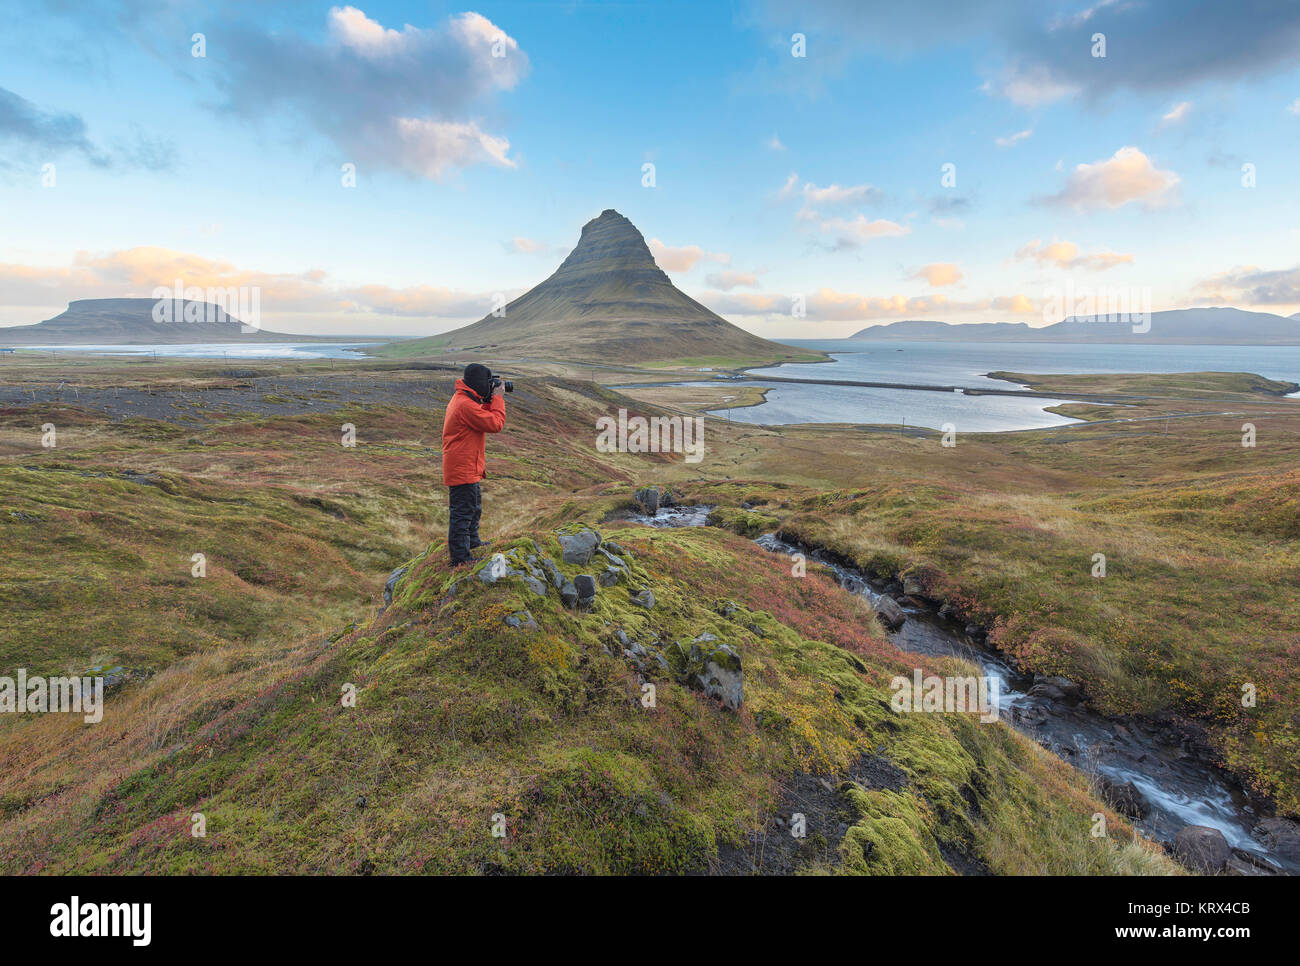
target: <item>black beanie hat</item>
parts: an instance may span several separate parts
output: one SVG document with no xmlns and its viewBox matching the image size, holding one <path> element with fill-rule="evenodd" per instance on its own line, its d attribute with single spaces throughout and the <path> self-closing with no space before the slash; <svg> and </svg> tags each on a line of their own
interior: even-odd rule
<svg viewBox="0 0 1300 966">
<path fill-rule="evenodd" d="M 462 378 L 466 385 L 476 392 L 485 402 L 491 394 L 491 372 L 488 367 L 477 363 L 471 363 L 465 367 Z"/>
</svg>

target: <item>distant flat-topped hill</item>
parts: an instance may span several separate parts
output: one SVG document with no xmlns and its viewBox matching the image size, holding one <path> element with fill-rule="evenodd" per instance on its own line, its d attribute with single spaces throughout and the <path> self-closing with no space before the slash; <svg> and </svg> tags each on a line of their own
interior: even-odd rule
<svg viewBox="0 0 1300 966">
<path fill-rule="evenodd" d="M 631 363 L 674 360 L 756 365 L 787 360 L 817 360 L 825 356 L 765 340 L 733 325 L 678 289 L 656 263 L 639 230 L 619 213 L 610 208 L 584 226 L 579 242 L 553 275 L 505 306 L 499 317 L 493 315 L 448 333 L 383 348 L 378 354 L 406 356 L 445 351 L 476 351 L 565 360 Z"/>
<path fill-rule="evenodd" d="M 892 341 L 1015 342 L 1050 342 L 1073 343 L 1238 345 L 1300 345 L 1300 313 L 1289 318 L 1265 312 L 1252 312 L 1229 307 L 1206 307 L 1150 313 L 1149 331 L 1137 332 L 1131 322 L 1070 318 L 1049 326 L 1032 327 L 1025 323 L 949 323 L 934 321 L 903 321 L 867 327 L 854 334 L 853 339 Z"/>
<path fill-rule="evenodd" d="M 166 311 L 158 314 L 171 321 L 155 321 L 155 310 L 160 300 L 146 298 L 79 299 L 69 303 L 68 309 L 57 317 L 35 324 L 0 328 L 0 346 L 40 345 L 92 345 L 181 344 L 241 342 L 319 342 L 340 341 L 338 337 L 309 336 L 262 331 L 245 332 L 243 323 L 214 303 L 194 301 L 164 300 Z"/>
</svg>

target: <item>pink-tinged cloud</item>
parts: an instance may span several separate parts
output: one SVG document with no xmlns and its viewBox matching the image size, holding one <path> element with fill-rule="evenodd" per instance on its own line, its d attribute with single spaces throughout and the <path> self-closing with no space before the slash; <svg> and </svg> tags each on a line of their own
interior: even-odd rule
<svg viewBox="0 0 1300 966">
<path fill-rule="evenodd" d="M 709 252 L 696 245 L 676 247 L 666 245 L 656 238 L 652 238 L 647 244 L 656 262 L 663 271 L 680 273 L 689 271 L 698 263 L 704 261 L 729 264 L 732 256 L 726 253 Z"/>
<path fill-rule="evenodd" d="M 473 320 L 490 310 L 494 293 L 477 293 L 426 285 L 401 288 L 378 284 L 346 285 L 332 282 L 324 271 L 312 269 L 295 273 L 272 273 L 239 268 L 228 262 L 156 247 L 142 247 L 103 254 L 77 253 L 71 265 L 47 267 L 0 263 L 0 306 L 57 306 L 79 298 L 152 297 L 155 288 L 172 288 L 179 282 L 182 288 L 219 289 L 258 288 L 263 315 L 305 312 L 330 313 L 371 313 L 379 315 Z"/>
<path fill-rule="evenodd" d="M 956 284 L 965 277 L 957 265 L 950 263 L 930 263 L 913 272 L 911 277 L 923 279 L 932 287 L 944 287 Z"/>
<path fill-rule="evenodd" d="M 1148 157 L 1136 147 L 1127 146 L 1118 150 L 1111 158 L 1077 165 L 1059 193 L 1043 199 L 1043 203 L 1082 210 L 1097 209 L 1116 209 L 1135 201 L 1150 209 L 1177 203 L 1180 177 L 1172 171 L 1158 169 Z"/>
<path fill-rule="evenodd" d="M 1101 271 L 1121 265 L 1134 263 L 1134 255 L 1106 251 L 1087 254 L 1082 253 L 1078 245 L 1069 241 L 1054 241 L 1045 245 L 1040 239 L 1035 239 L 1016 251 L 1015 258 L 1021 260 L 1029 260 L 1063 269 L 1081 269 L 1093 271 Z"/>
</svg>

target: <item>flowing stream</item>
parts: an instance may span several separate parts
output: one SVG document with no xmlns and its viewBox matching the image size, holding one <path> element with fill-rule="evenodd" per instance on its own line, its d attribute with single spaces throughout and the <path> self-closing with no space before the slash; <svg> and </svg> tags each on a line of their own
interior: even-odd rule
<svg viewBox="0 0 1300 966">
<path fill-rule="evenodd" d="M 940 617 L 936 608 L 900 602 L 907 620 L 887 637 L 900 651 L 933 657 L 954 656 L 979 667 L 983 675 L 998 681 L 999 717 L 1075 767 L 1121 784 L 1132 783 L 1148 806 L 1145 817 L 1129 819 L 1149 837 L 1168 844 L 1185 824 L 1218 828 L 1231 847 L 1259 858 L 1290 874 L 1300 873 L 1300 866 L 1265 847 L 1251 832 L 1260 816 L 1237 783 L 1182 742 L 1172 740 L 1158 726 L 1137 721 L 1109 719 L 1086 708 L 1072 689 L 1053 686 L 1055 680 L 1021 672 L 999 652 L 966 634 L 963 624 Z M 873 603 L 884 595 L 885 583 L 824 557 L 819 551 L 796 547 L 766 533 L 755 544 L 772 553 L 803 553 L 829 569 L 843 588 Z M 655 516 L 635 515 L 633 521 L 656 527 L 705 527 L 712 505 L 662 507 Z"/>
</svg>

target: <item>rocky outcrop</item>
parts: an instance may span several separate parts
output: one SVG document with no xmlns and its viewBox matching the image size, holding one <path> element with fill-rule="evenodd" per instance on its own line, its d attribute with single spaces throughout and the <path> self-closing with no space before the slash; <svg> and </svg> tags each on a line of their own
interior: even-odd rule
<svg viewBox="0 0 1300 966">
<path fill-rule="evenodd" d="M 1300 823 L 1286 818 L 1274 817 L 1261 820 L 1255 827 L 1255 833 L 1270 850 L 1286 861 L 1300 865 Z"/>
<path fill-rule="evenodd" d="M 1176 859 L 1191 870 L 1207 873 L 1216 873 L 1222 870 L 1232 856 L 1232 852 L 1222 832 L 1211 827 L 1195 825 L 1187 825 L 1176 834 L 1172 850 Z"/>
<path fill-rule="evenodd" d="M 1097 777 L 1097 786 L 1100 797 L 1118 813 L 1130 818 L 1140 819 L 1146 817 L 1150 810 L 1150 805 L 1132 781 L 1120 782 L 1102 775 Z"/>
<path fill-rule="evenodd" d="M 562 531 L 556 534 L 561 547 L 563 561 L 570 564 L 585 565 L 590 562 L 602 539 L 599 533 L 589 528 L 585 527 L 568 532 Z"/>
<path fill-rule="evenodd" d="M 656 516 L 660 505 L 660 497 L 659 490 L 654 487 L 645 487 L 635 491 L 633 497 L 644 513 L 650 516 Z"/>
<path fill-rule="evenodd" d="M 394 593 L 397 585 L 408 570 L 408 566 L 404 565 L 397 568 L 391 572 L 386 581 L 383 592 L 383 606 L 381 610 L 385 609 L 391 605 Z"/>
<path fill-rule="evenodd" d="M 899 604 L 888 596 L 881 595 L 872 600 L 872 606 L 882 625 L 889 630 L 896 630 L 904 624 L 907 618 L 905 613 Z"/>
<path fill-rule="evenodd" d="M 689 642 L 677 641 L 667 649 L 667 661 L 681 682 L 719 700 L 730 710 L 737 710 L 743 702 L 743 669 L 741 659 L 737 651 L 728 645 L 719 643 L 717 636 L 705 632 Z"/>
<path fill-rule="evenodd" d="M 650 588 L 643 588 L 634 592 L 630 592 L 630 597 L 631 603 L 649 610 L 655 607 L 657 602 L 653 593 Z"/>
</svg>

